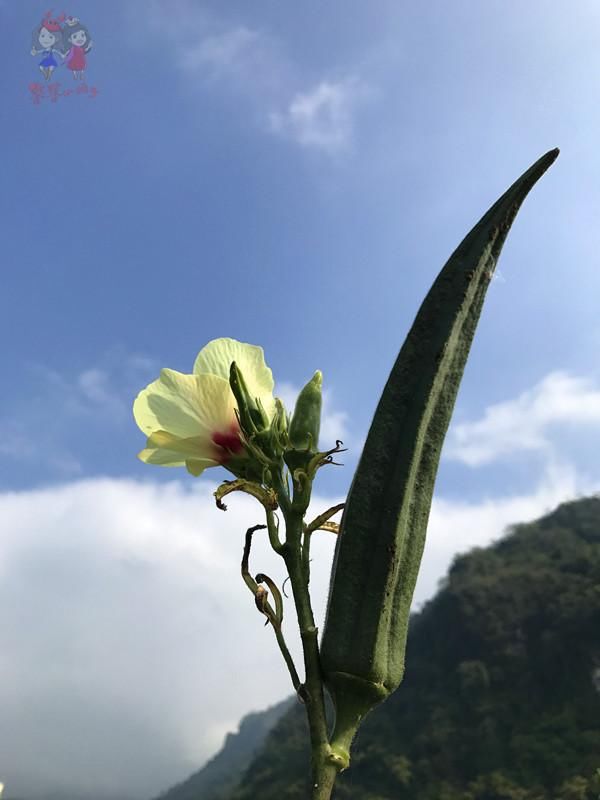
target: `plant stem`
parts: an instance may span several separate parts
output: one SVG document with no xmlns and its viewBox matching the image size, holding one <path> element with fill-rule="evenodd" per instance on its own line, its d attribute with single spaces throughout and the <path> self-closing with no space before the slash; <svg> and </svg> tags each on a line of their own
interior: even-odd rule
<svg viewBox="0 0 600 800">
<path fill-rule="evenodd" d="M 272 591 L 276 593 L 276 607 L 281 613 L 275 612 L 267 601 L 263 610 L 268 618 L 276 635 L 277 642 L 290 674 L 295 691 L 299 689 L 301 683 L 291 655 L 287 647 L 281 626 L 281 620 L 283 613 L 283 608 L 281 604 L 281 597 L 277 589 L 266 575 L 257 575 L 257 579 L 268 581 Z M 241 568 L 241 573 L 244 581 L 255 598 L 259 588 L 257 582 L 251 575 L 249 569 L 249 559 L 253 533 L 267 526 L 257 525 L 247 529 Z M 273 512 L 267 512 L 267 517 L 269 521 L 269 530 L 271 530 Z"/>
<path fill-rule="evenodd" d="M 296 670 L 292 657 L 287 647 L 281 628 L 273 626 L 278 644 L 283 657 L 286 663 L 295 691 L 298 692 L 301 682 Z"/>
<path fill-rule="evenodd" d="M 301 557 L 305 583 L 307 587 L 310 585 L 310 555 L 311 533 L 304 525 L 301 549 Z"/>
<path fill-rule="evenodd" d="M 337 774 L 347 764 L 333 754 L 329 743 L 322 676 L 318 642 L 318 630 L 315 624 L 309 591 L 309 559 L 310 535 L 304 524 L 304 516 L 309 504 L 312 482 L 307 480 L 299 484 L 294 483 L 294 496 L 291 500 L 287 486 L 280 471 L 274 469 L 272 473 L 273 484 L 285 522 L 286 539 L 279 552 L 286 564 L 292 590 L 302 642 L 305 671 L 305 683 L 298 687 L 298 695 L 304 703 L 308 718 L 311 749 L 311 767 L 312 777 L 311 800 L 330 800 Z"/>
<path fill-rule="evenodd" d="M 318 764 L 313 763 L 313 782 L 311 788 L 311 800 L 330 800 L 339 770 L 336 765 L 325 759 L 321 759 Z"/>
<path fill-rule="evenodd" d="M 286 515 L 287 546 L 284 553 L 296 608 L 304 655 L 305 675 L 305 682 L 301 696 L 305 703 L 308 718 L 311 746 L 311 765 L 313 777 L 311 795 L 312 800 L 329 800 L 339 767 L 331 759 L 331 749 L 329 745 L 318 644 L 318 631 L 315 624 L 300 546 L 303 527 L 303 513 L 291 509 Z"/>
<path fill-rule="evenodd" d="M 283 546 L 279 538 L 279 531 L 278 522 L 273 511 L 266 509 L 267 525 L 270 543 L 274 551 L 281 554 Z"/>
</svg>

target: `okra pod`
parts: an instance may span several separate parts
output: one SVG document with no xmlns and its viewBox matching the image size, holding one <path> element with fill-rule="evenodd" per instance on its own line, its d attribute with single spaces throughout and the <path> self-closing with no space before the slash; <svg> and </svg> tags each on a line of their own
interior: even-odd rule
<svg viewBox="0 0 600 800">
<path fill-rule="evenodd" d="M 393 367 L 376 410 L 348 496 L 337 541 L 321 653 L 322 670 L 336 708 L 336 726 L 332 739 L 332 750 L 342 762 L 348 759 L 351 739 L 363 715 L 397 688 L 403 677 L 409 613 L 423 548 L 440 454 L 480 313 L 503 243 L 525 196 L 558 155 L 558 149 L 545 154 L 510 187 L 482 218 L 450 257 L 425 299 Z"/>
</svg>

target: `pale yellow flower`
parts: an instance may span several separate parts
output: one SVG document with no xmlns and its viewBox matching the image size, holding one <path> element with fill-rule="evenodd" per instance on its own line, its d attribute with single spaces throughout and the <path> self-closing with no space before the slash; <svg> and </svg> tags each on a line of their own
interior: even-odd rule
<svg viewBox="0 0 600 800">
<path fill-rule="evenodd" d="M 265 362 L 262 348 L 227 338 L 210 341 L 197 355 L 192 374 L 185 374 L 169 369 L 161 370 L 160 376 L 137 396 L 133 408 L 134 417 L 139 427 L 148 437 L 146 448 L 138 456 L 143 462 L 165 466 L 185 466 L 193 475 L 199 475 L 208 467 L 223 465 L 234 455 L 243 455 L 243 447 L 236 412 L 236 402 L 229 384 L 230 363 L 235 362 L 243 375 L 250 395 L 260 401 L 268 416 L 272 420 L 275 410 L 272 372 Z"/>
</svg>

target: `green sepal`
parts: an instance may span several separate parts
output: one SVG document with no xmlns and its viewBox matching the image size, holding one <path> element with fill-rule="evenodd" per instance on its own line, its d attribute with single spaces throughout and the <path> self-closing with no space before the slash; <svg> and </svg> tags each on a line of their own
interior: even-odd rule
<svg viewBox="0 0 600 800">
<path fill-rule="evenodd" d="M 231 481 L 226 481 L 221 484 L 213 494 L 218 508 L 225 511 L 227 507 L 222 501 L 224 497 L 236 491 L 240 491 L 249 494 L 254 497 L 262 504 L 266 511 L 272 511 L 278 508 L 277 498 L 274 491 L 259 484 L 242 478 Z"/>
<path fill-rule="evenodd" d="M 286 411 L 280 398 L 275 398 L 275 414 L 272 421 L 268 437 L 267 444 L 268 451 L 275 457 L 280 457 L 288 446 L 288 419 Z"/>
<path fill-rule="evenodd" d="M 342 770 L 348 767 L 350 760 L 350 748 L 356 732 L 362 721 L 372 708 L 388 697 L 391 692 L 382 684 L 376 684 L 346 673 L 336 673 L 329 685 L 332 698 L 336 710 L 334 727 L 330 740 L 330 745 L 333 753 L 342 765 Z"/>
</svg>

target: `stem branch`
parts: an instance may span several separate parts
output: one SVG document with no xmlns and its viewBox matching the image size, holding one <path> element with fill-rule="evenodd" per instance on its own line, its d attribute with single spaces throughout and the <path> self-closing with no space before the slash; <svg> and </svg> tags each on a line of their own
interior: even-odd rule
<svg viewBox="0 0 600 800">
<path fill-rule="evenodd" d="M 294 689 L 297 693 L 301 684 L 293 659 L 286 644 L 281 625 L 282 612 L 281 597 L 278 591 L 267 575 L 258 574 L 258 579 L 267 581 L 276 599 L 277 610 L 274 610 L 268 602 L 264 603 L 262 610 L 273 628 L 279 648 L 289 671 Z M 259 585 L 249 572 L 249 558 L 253 533 L 257 530 L 264 529 L 266 525 L 257 525 L 247 529 L 241 568 L 242 578 L 256 599 L 259 589 Z"/>
<path fill-rule="evenodd" d="M 324 693 L 318 645 L 318 631 L 315 625 L 301 545 L 303 529 L 303 513 L 291 510 L 286 515 L 287 546 L 284 556 L 289 576 L 296 608 L 304 655 L 305 679 L 302 695 L 307 711 L 311 744 L 311 763 L 313 779 L 311 794 L 312 800 L 329 800 L 339 767 L 332 755 L 329 743 L 325 710 Z"/>
</svg>

